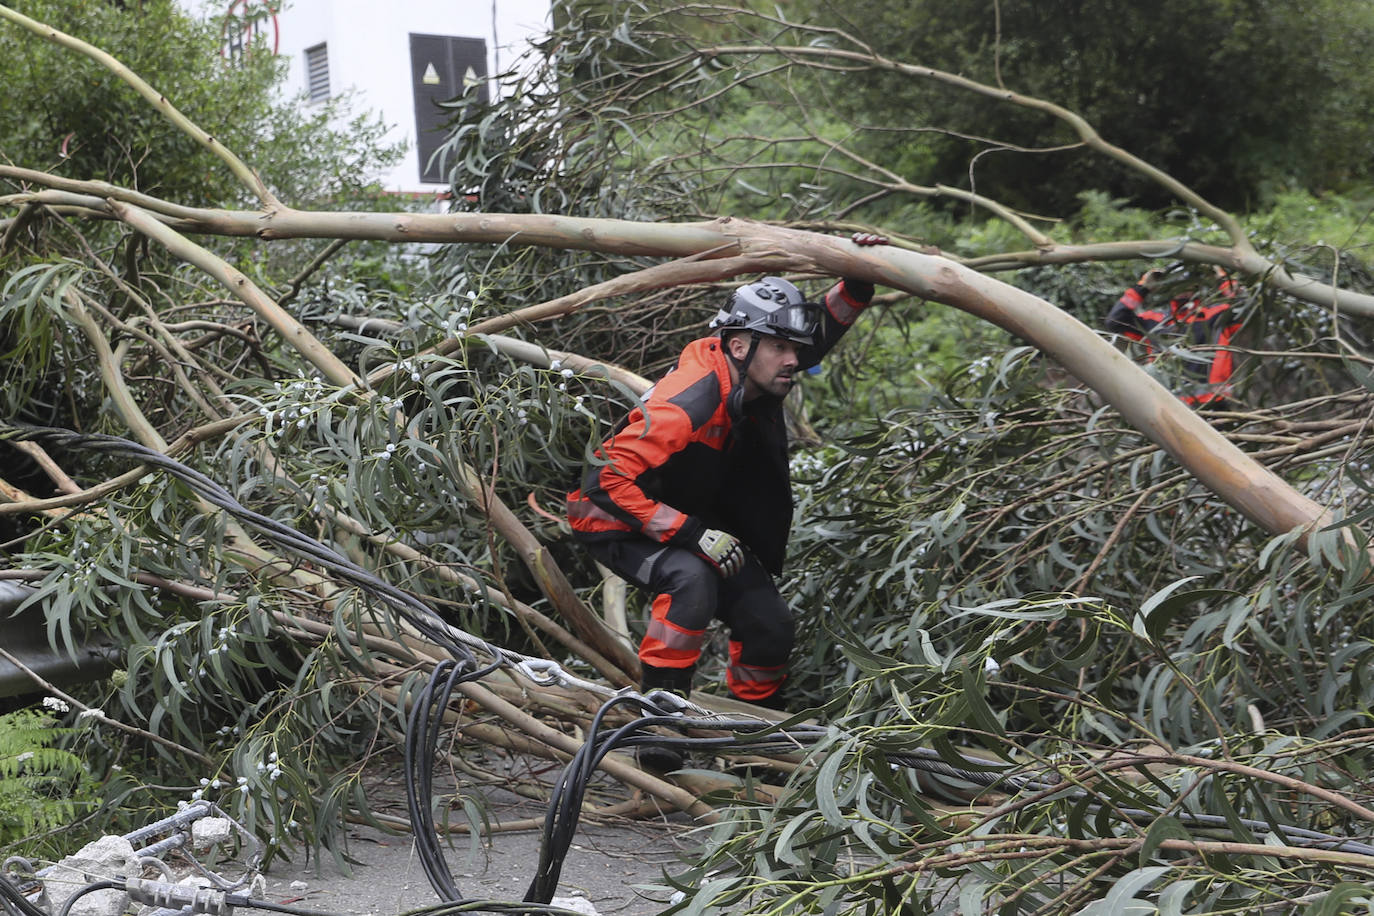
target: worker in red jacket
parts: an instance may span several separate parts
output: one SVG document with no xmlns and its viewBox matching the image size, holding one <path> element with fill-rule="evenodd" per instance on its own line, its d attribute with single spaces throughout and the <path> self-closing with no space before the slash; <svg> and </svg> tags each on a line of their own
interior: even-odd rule
<svg viewBox="0 0 1374 916">
<path fill-rule="evenodd" d="M 1182 370 L 1175 392 L 1190 407 L 1222 407 L 1231 391 L 1231 379 L 1235 368 L 1234 355 L 1229 348 L 1241 325 L 1232 307 L 1239 287 L 1219 268 L 1215 271 L 1220 281 L 1216 291 L 1205 296 L 1202 290 L 1179 294 L 1162 305 L 1151 303 L 1151 293 L 1172 273 L 1182 269 L 1182 264 L 1170 270 L 1150 269 L 1116 302 L 1104 322 L 1106 329 L 1143 343 L 1152 361 L 1164 350 L 1179 358 Z"/>
<path fill-rule="evenodd" d="M 676 363 L 605 442 L 568 500 L 568 516 L 575 536 L 599 562 L 654 595 L 648 627 L 639 650 L 643 690 L 665 689 L 687 695 L 712 619 L 720 619 L 730 631 L 727 685 L 732 697 L 779 709 L 788 656 L 794 641 L 794 617 L 772 578 L 780 574 L 793 513 L 783 401 L 799 376 L 833 347 L 873 296 L 872 284 L 847 278 L 830 289 L 822 303 L 808 303 L 792 283 L 774 276 L 737 288 L 710 324 L 715 334 L 689 342 Z M 857 244 L 883 244 L 881 237 L 856 236 Z"/>
</svg>

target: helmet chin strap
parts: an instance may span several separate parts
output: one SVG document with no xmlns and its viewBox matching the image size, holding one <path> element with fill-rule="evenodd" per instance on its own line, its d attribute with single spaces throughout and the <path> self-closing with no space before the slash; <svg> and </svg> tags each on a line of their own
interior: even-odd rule
<svg viewBox="0 0 1374 916">
<path fill-rule="evenodd" d="M 761 335 L 756 331 L 752 331 L 750 337 L 750 345 L 743 359 L 737 359 L 731 352 L 729 346 L 724 347 L 726 356 L 737 369 L 740 381 L 728 397 L 727 402 L 727 411 L 732 419 L 736 420 L 744 416 L 744 395 L 748 369 L 756 353 Z"/>
</svg>

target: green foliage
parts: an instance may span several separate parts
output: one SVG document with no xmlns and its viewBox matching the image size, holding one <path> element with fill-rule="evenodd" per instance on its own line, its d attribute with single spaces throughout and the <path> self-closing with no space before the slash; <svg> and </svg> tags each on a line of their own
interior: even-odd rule
<svg viewBox="0 0 1374 916">
<path fill-rule="evenodd" d="M 1196 912 L 1249 911 L 1359 878 L 1362 859 L 1319 865 L 1238 852 L 1189 853 L 1161 845 L 1163 838 L 1203 844 L 1216 837 L 1192 818 L 1205 815 L 1232 824 L 1227 839 L 1263 844 L 1266 824 L 1315 825 L 1341 836 L 1362 836 L 1364 825 L 1310 791 L 1288 791 L 1263 776 L 1271 772 L 1366 803 L 1374 796 L 1363 735 L 1370 725 L 1369 563 L 1363 534 L 1347 549 L 1338 528 L 1299 552 L 1293 535 L 1265 538 L 1185 477 L 1159 451 L 1075 393 L 1045 386 L 1045 369 L 1022 352 L 972 365 L 825 452 L 793 458 L 801 502 L 786 585 L 804 629 L 790 689 L 835 729 L 775 805 L 738 804 L 729 822 L 712 829 L 699 863 L 678 878 L 699 912 L 759 913 L 972 912 L 985 910 L 1074 911 L 1094 900 L 1113 913 L 1127 897 Z M 968 752 L 1024 773 L 1057 773 L 1066 788 L 1017 803 L 958 778 L 914 776 L 900 755 L 931 747 L 956 768 Z M 1374 496 L 1362 470 L 1316 456 L 1305 464 L 1311 493 L 1337 489 L 1363 524 Z M 1150 756 L 1184 755 L 1193 762 L 1149 763 Z"/>
<path fill-rule="evenodd" d="M 1358 188 L 1348 196 L 1327 195 L 1317 196 L 1309 193 L 1294 191 L 1275 195 L 1271 208 L 1251 214 L 1247 224 L 1258 237 L 1268 239 L 1286 239 L 1298 250 L 1321 251 L 1317 256 L 1330 262 L 1353 257 L 1359 262 L 1370 262 L 1369 219 L 1374 202 L 1370 198 L 1370 188 Z"/>
<path fill-rule="evenodd" d="M 100 632 L 127 648 L 126 672 L 101 701 L 116 714 L 215 761 L 208 766 L 164 745 L 135 765 L 125 760 L 134 797 L 165 806 L 168 794 L 141 791 L 140 780 L 176 786 L 182 798 L 210 797 L 279 850 L 307 842 L 338 849 L 342 813 L 362 807 L 360 776 L 389 739 L 404 730 L 404 707 L 367 689 L 372 652 L 347 647 L 362 627 L 376 624 L 377 610 L 353 590 L 329 589 L 331 634 L 305 643 L 283 634 L 299 598 L 241 563 L 222 517 L 208 515 L 184 487 L 154 475 L 59 526 L 35 533 L 11 562 L 50 570 L 29 600 L 44 608 L 55 644 L 71 648 L 81 632 Z M 497 546 L 461 480 L 464 467 L 501 468 L 496 491 L 513 506 L 533 492 L 544 505 L 556 506 L 586 453 L 605 431 L 599 419 L 625 410 L 627 392 L 559 367 L 542 369 L 509 360 L 477 340 L 448 357 L 411 355 L 489 308 L 486 295 L 460 282 L 424 301 L 396 296 L 371 279 L 375 264 L 352 283 L 330 279 L 303 292 L 304 311 L 331 348 L 369 371 L 388 366 L 396 371 L 373 398 L 335 386 L 308 372 L 272 379 L 246 374 L 228 393 L 254 419 L 195 462 L 247 504 L 304 532 L 336 531 L 341 551 L 353 545 L 333 519 L 346 517 L 433 557 L 437 564 L 391 562 L 384 575 L 444 609 L 451 622 L 507 646 L 543 653 L 494 597 L 513 596 L 543 609 L 545 602 L 508 546 Z M 80 340 L 62 311 L 51 279 L 35 269 L 16 281 L 9 295 L 16 320 L 27 307 L 50 322 L 47 339 Z M 16 349 L 10 368 L 18 377 L 41 363 L 54 373 L 79 373 L 79 354 L 31 348 Z M 131 580 L 134 569 L 163 582 L 196 583 L 237 600 L 196 601 Z M 330 317 L 357 311 L 392 328 L 387 338 L 330 324 Z M 84 751 L 97 770 L 118 761 L 119 748 L 97 743 Z M 87 425 L 117 424 L 118 414 L 97 401 L 84 406 Z M 193 408 L 171 398 L 153 416 L 163 423 Z M 67 277 L 77 287 L 97 282 L 90 274 Z M 92 470 L 108 476 L 123 470 L 117 464 Z"/>
<path fill-rule="evenodd" d="M 284 60 L 267 53 L 247 53 L 230 65 L 222 55 L 219 23 L 192 19 L 174 0 L 145 0 L 129 10 L 119 3 L 29 0 L 11 5 L 18 12 L 99 47 L 148 82 L 224 146 L 242 155 L 280 195 L 303 207 L 365 186 L 378 167 L 396 159 L 400 151 L 382 144 L 382 127 L 374 117 L 351 115 L 347 97 L 308 111 L 273 95 L 283 75 Z M 41 40 L 13 23 L 0 24 L 0 73 L 9 89 L 9 102 L 0 113 L 3 153 L 9 163 L 84 180 L 102 179 L 174 200 L 209 206 L 242 202 L 246 193 L 218 160 L 142 99 L 116 74 L 72 50 Z M 347 119 L 346 129 L 331 126 Z"/>
<path fill-rule="evenodd" d="M 26 709 L 0 715 L 0 845 L 19 853 L 28 852 L 30 846 L 15 845 L 38 834 L 66 826 L 79 815 L 94 807 L 96 787 L 81 757 L 57 745 L 74 734 L 74 729 L 57 727 L 52 716 L 38 710 Z"/>
<path fill-rule="evenodd" d="M 914 912 L 1075 911 L 1096 900 L 1091 912 L 1119 912 L 1123 897 L 1160 906 L 1189 897 L 1188 912 L 1252 911 L 1360 877 L 1361 860 L 1290 867 L 1292 859 L 1204 846 L 1215 837 L 1200 814 L 1230 823 L 1229 838 L 1261 845 L 1270 825 L 1319 822 L 1338 833 L 1363 833 L 1359 822 L 1330 809 L 1316 792 L 1327 789 L 1367 800 L 1371 789 L 1360 751 L 1345 740 L 1294 737 L 1266 717 L 1267 727 L 1246 711 L 1279 698 L 1212 677 L 1194 679 L 1183 667 L 1198 649 L 1179 650 L 1165 634 L 1196 606 L 1226 599 L 1180 580 L 1125 614 L 1092 599 L 1050 597 L 949 608 L 913 621 L 901 640 L 881 645 L 860 627 L 837 635 L 853 668 L 845 691 L 830 691 L 824 712 L 835 728 L 777 805 L 739 805 L 730 821 L 713 829 L 699 865 L 678 880 L 698 890 L 693 903 L 702 912 L 893 913 L 902 902 Z M 1007 799 L 998 783 L 980 791 L 961 752 L 983 759 L 989 768 L 1056 779 L 1058 787 Z M 915 776 L 905 755 L 933 748 L 956 771 Z M 1123 695 L 1163 673 L 1178 676 L 1171 689 L 1153 690 L 1144 709 L 1122 703 Z M 1283 656 L 1276 648 L 1232 664 L 1253 673 Z M 1161 844 L 1166 839 L 1204 845 L 1203 855 Z M 1307 623 L 1273 621 L 1265 626 L 1303 634 Z M 1221 624 L 1203 619 L 1187 628 L 1216 635 Z M 1206 649 L 1211 656 L 1240 655 L 1234 644 Z M 1285 789 L 1264 777 L 1273 772 L 1295 780 Z"/>
<path fill-rule="evenodd" d="M 1084 116 L 1109 141 L 1178 177 L 1222 206 L 1245 207 L 1289 186 L 1328 190 L 1368 176 L 1369 124 L 1357 115 L 1374 91 L 1361 57 L 1374 29 L 1374 8 L 1368 2 L 1287 4 L 1256 0 L 1082 3 L 1075 0 L 1030 6 L 948 2 L 881 5 L 861 15 L 833 0 L 810 0 L 787 11 L 794 21 L 841 28 L 887 58 L 933 67 L 1063 106 Z M 1050 149 L 1076 140 L 1067 129 L 1041 114 L 893 74 L 863 73 L 850 76 L 845 100 L 858 122 L 935 126 L 949 135 L 897 133 L 869 138 L 869 157 L 887 163 L 915 144 L 933 152 L 935 175 L 1042 213 L 1066 210 L 1080 188 L 1093 188 L 1158 207 L 1170 200 L 1144 180 L 1073 149 Z M 1016 148 L 1039 148 L 1034 156 L 1010 151 Z"/>
<path fill-rule="evenodd" d="M 1072 215 L 1084 191 L 1159 209 L 1175 200 L 1154 178 L 1083 147 L 1064 120 L 911 72 L 925 66 L 1047 101 L 1081 115 L 1109 142 L 1178 178 L 1223 207 L 1253 207 L 1294 188 L 1326 192 L 1368 180 L 1369 123 L 1359 116 L 1374 92 L 1362 55 L 1374 26 L 1370 3 L 1281 4 L 1258 0 L 1138 4 L 1069 2 L 994 10 L 981 3 L 878 4 L 858 15 L 842 4 L 819 0 L 779 7 L 769 4 L 676 7 L 606 0 L 568 0 L 557 5 L 547 58 L 521 78 L 504 115 L 485 114 L 458 125 L 451 157 L 459 190 L 483 184 L 483 206 L 505 208 L 492 183 L 511 191 L 533 178 L 535 193 L 516 197 L 518 210 L 539 196 L 545 208 L 652 203 L 675 214 L 728 213 L 787 220 L 866 220 L 927 238 L 926 228 L 902 202 L 945 186 L 976 192 L 1042 218 Z M 520 177 L 466 151 L 476 134 L 490 134 L 498 123 L 507 142 L 528 150 Z M 717 50 L 772 45 L 845 54 L 844 59 Z M 936 205 L 962 220 L 967 205 L 945 199 Z"/>
<path fill-rule="evenodd" d="M 10 275 L 0 293 L 0 325 L 3 329 L 4 363 L 3 409 L 8 417 L 26 414 L 47 419 L 62 414 L 62 400 L 87 401 L 94 389 L 95 376 L 77 369 L 83 359 L 69 348 L 74 339 L 58 330 L 64 325 L 63 293 L 82 273 L 72 262 L 34 263 Z M 53 384 L 54 370 L 58 365 L 73 369 L 60 388 Z"/>
</svg>

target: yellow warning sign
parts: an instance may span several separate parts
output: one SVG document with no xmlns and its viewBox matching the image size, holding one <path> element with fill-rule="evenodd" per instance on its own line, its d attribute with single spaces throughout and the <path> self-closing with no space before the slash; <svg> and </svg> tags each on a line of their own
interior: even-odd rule
<svg viewBox="0 0 1374 916">
<path fill-rule="evenodd" d="M 422 83 L 429 85 L 437 85 L 441 83 L 441 79 L 433 63 L 432 62 L 427 64 L 426 68 L 422 76 Z"/>
<path fill-rule="evenodd" d="M 479 85 L 481 81 L 477 76 L 472 66 L 468 66 L 463 77 L 463 89 L 467 90 Z"/>
</svg>

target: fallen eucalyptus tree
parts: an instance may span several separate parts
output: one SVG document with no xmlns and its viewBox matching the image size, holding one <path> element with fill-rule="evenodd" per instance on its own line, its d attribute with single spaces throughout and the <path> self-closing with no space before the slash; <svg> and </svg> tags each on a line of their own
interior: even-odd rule
<svg viewBox="0 0 1374 916">
<path fill-rule="evenodd" d="M 978 895 L 1033 895 L 1042 908 L 1098 895 L 1104 873 L 1130 891 L 1165 874 L 1127 869 L 1137 859 L 1196 883 L 1217 880 L 1205 863 L 1220 855 L 1296 894 L 1367 870 L 1366 850 L 1325 848 L 1371 820 L 1366 780 L 1342 758 L 1359 742 L 1351 682 L 1339 666 L 1363 663 L 1359 641 L 1313 647 L 1304 625 L 1356 631 L 1367 560 L 1356 532 L 1328 528 L 1365 510 L 1362 493 L 1329 468 L 1365 440 L 1369 393 L 1355 386 L 1234 413 L 1226 436 L 1095 331 L 1053 304 L 983 272 L 1036 264 L 1171 256 L 1230 267 L 1289 294 L 1363 314 L 1370 296 L 1298 276 L 1254 251 L 1238 224 L 1165 174 L 1156 178 L 1225 227 L 1230 246 L 1183 240 L 1063 245 L 994 201 L 889 179 L 892 191 L 959 196 L 1018 226 L 1035 249 L 962 260 L 911 242 L 864 250 L 829 232 L 734 217 L 669 221 L 515 212 L 396 213 L 298 210 L 279 200 L 250 168 L 109 55 L 0 6 L 0 17 L 100 62 L 225 166 L 261 206 L 255 210 L 196 207 L 108 183 L 7 165 L 3 249 L 21 264 L 6 281 L 2 315 L 12 342 L 8 404 L 142 444 L 92 460 L 76 437 L 49 453 L 40 435 L 27 440 L 45 495 L 5 479 L 0 516 L 26 521 L 10 577 L 30 582 L 60 640 L 98 621 L 127 642 L 126 735 L 161 735 L 153 751 L 243 780 L 238 814 L 276 844 L 326 837 L 364 767 L 338 761 L 400 738 L 428 675 L 454 661 L 447 628 L 425 632 L 336 570 L 353 568 L 414 597 L 455 630 L 473 633 L 492 669 L 438 709 L 435 722 L 472 743 L 566 762 L 579 752 L 607 697 L 637 680 L 637 660 L 623 633 L 592 610 L 598 586 L 566 548 L 557 516 L 538 510 L 653 373 L 568 324 L 626 301 L 677 314 L 663 296 L 761 272 L 855 277 L 978 317 L 1031 345 L 1005 355 L 1002 375 L 1025 382 L 1031 352 L 1063 368 L 1058 387 L 991 383 L 976 396 L 931 396 L 919 416 L 869 431 L 819 472 L 853 484 L 830 503 L 818 487 L 802 544 L 812 582 L 793 583 L 823 609 L 876 607 L 899 622 L 866 632 L 841 613 L 820 621 L 804 672 L 843 672 L 844 687 L 811 705 L 831 728 L 799 757 L 768 763 L 792 783 L 758 796 L 740 779 L 649 776 L 618 755 L 600 761 L 606 772 L 644 795 L 626 810 L 686 809 L 731 840 L 701 865 L 696 892 L 717 908 L 812 895 L 828 875 L 866 904 L 936 894 L 925 872 L 967 867 Z M 341 241 L 436 245 L 517 256 L 542 249 L 615 257 L 611 277 L 589 270 L 548 295 L 462 274 L 424 302 L 395 303 L 370 290 L 299 295 Z M 872 55 L 783 45 L 708 45 L 693 53 L 886 67 L 1053 112 L 1101 152 L 1147 171 L 1069 111 Z M 1215 557 L 1195 542 L 1230 540 L 1249 568 L 1209 593 L 1164 561 L 1132 569 L 1121 547 L 1137 528 L 1178 523 L 1194 577 Z M 970 768 L 945 785 L 902 770 L 919 741 L 958 761 L 951 735 L 1049 781 L 969 786 Z M 267 536 L 157 465 L 156 454 L 192 464 L 259 516 L 329 546 L 329 558 Z M 321 255 L 288 283 L 262 274 L 254 259 L 294 240 L 330 240 Z M 1223 666 L 1292 643 L 1290 674 Z M 725 879 L 711 876 L 743 846 L 772 851 Z M 1262 817 L 1228 818 L 1235 785 L 1255 794 Z M 1135 596 L 1130 614 L 1091 592 L 1106 580 Z M 1130 704 L 1108 702 L 1126 671 L 1143 683 Z M 1245 837 L 1200 840 L 1214 816 Z M 530 659 L 557 663 L 573 680 L 545 680 Z M 977 869 L 1020 859 L 1033 876 Z M 650 62 L 664 72 L 691 64 L 687 55 Z M 1175 817 L 1197 792 L 1208 810 Z M 1001 500 L 966 509 L 982 486 Z M 1239 691 L 1252 689 L 1273 707 L 1269 716 Z M 932 483 L 924 463 L 956 466 Z M 1354 346 L 1328 358 L 1365 362 Z M 1061 560 L 1074 537 L 1087 553 Z"/>
</svg>

